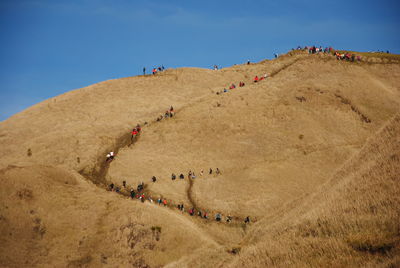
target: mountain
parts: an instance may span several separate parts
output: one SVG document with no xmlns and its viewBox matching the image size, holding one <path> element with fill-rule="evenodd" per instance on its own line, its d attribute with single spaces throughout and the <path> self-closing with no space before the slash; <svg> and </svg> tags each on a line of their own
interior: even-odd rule
<svg viewBox="0 0 400 268">
<path fill-rule="evenodd" d="M 387 267 L 399 265 L 400 195 L 399 187 L 400 147 L 400 65 L 398 56 L 374 53 L 359 53 L 361 61 L 338 60 L 331 54 L 309 54 L 303 51 L 293 51 L 274 60 L 233 66 L 219 70 L 191 68 L 168 69 L 155 75 L 131 77 L 103 82 L 58 96 L 38 104 L 0 123 L 0 142 L 3 153 L 0 163 L 0 231 L 0 264 L 5 267 L 164 267 L 231 267 L 308 266 Z M 145 202 L 130 198 L 130 190 L 135 188 L 144 181 Z M 157 120 L 171 105 L 174 109 L 174 117 Z M 142 127 L 140 134 L 132 140 L 130 132 L 139 122 Z M 114 161 L 106 162 L 106 156 L 112 150 L 116 155 Z M 267 78 L 255 83 L 252 78 L 265 74 Z M 197 211 L 209 213 L 209 220 L 198 216 Z M 222 214 L 222 223 L 213 219 L 217 213 Z M 157 204 L 157 198 L 167 201 L 166 206 Z M 196 178 L 188 179 L 188 171 L 194 171 Z M 197 212 L 193 217 L 186 213 L 192 208 Z M 184 203 L 184 213 L 175 207 Z M 226 216 L 231 216 L 232 222 L 226 223 Z M 172 172 L 178 176 L 175 180 L 171 179 Z M 243 223 L 248 215 L 251 223 Z M 108 191 L 112 182 L 115 190 Z M 233 82 L 237 88 L 228 89 Z"/>
</svg>

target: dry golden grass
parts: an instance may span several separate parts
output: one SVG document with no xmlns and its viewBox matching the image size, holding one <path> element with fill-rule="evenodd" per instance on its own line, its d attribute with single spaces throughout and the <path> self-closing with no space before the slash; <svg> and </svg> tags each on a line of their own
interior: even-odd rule
<svg viewBox="0 0 400 268">
<path fill-rule="evenodd" d="M 399 182 L 400 166 L 400 115 L 397 115 L 363 147 L 359 154 L 353 157 L 325 184 L 316 192 L 283 208 L 281 212 L 286 217 L 277 217 L 272 224 L 265 220 L 254 227 L 247 243 L 252 245 L 246 248 L 238 258 L 231 265 L 239 267 L 244 264 L 248 267 L 277 266 L 319 267 L 323 266 L 352 267 L 394 267 L 399 265 L 400 241 L 400 186 Z"/>
<path fill-rule="evenodd" d="M 370 64 L 384 60 L 354 63 L 338 61 L 330 55 L 315 55 L 294 51 L 275 60 L 247 65 L 239 65 L 217 71 L 188 68 L 169 70 L 155 76 L 141 76 L 103 82 L 86 88 L 69 92 L 36 105 L 0 124 L 0 142 L 4 155 L 0 161 L 0 232 L 0 265 L 7 267 L 162 267 L 252 267 L 391 266 L 399 265 L 399 139 L 400 83 L 400 66 L 396 64 Z M 147 202 L 143 204 L 106 190 L 100 182 L 97 186 L 90 181 L 101 182 L 103 178 L 90 177 L 104 162 L 105 152 L 119 149 L 116 159 L 105 172 L 105 179 L 120 184 L 125 180 L 132 186 L 143 180 L 154 196 L 164 196 L 171 202 L 193 204 L 211 213 L 218 212 L 238 217 L 230 224 L 207 221 Z M 127 134 L 136 123 L 148 122 L 136 144 L 117 148 L 126 143 Z M 155 123 L 154 119 L 172 104 L 178 112 L 174 118 Z M 171 172 L 187 174 L 190 169 L 198 175 L 191 185 L 187 179 L 170 181 Z M 242 80 L 247 86 L 220 95 L 214 93 Z M 274 76 L 255 84 L 251 81 L 253 76 L 268 73 Z M 222 174 L 217 176 L 206 173 L 209 167 L 221 169 Z M 243 226 L 242 219 L 249 214 L 255 222 Z M 158 181 L 151 185 L 150 177 L 157 175 Z M 199 177 L 201 168 L 206 174 Z"/>
</svg>

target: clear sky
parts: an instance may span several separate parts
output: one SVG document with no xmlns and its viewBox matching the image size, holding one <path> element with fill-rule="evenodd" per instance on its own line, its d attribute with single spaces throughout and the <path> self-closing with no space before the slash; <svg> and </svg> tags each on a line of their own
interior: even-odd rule
<svg viewBox="0 0 400 268">
<path fill-rule="evenodd" d="M 362 0 L 313 1 L 297 0 L 151 0 L 0 0 L 0 120 L 4 120 L 10 116 L 36 103 L 67 91 L 110 79 L 141 74 L 144 66 L 149 70 L 154 66 L 178 67 L 187 66 L 210 68 L 215 64 L 224 67 L 249 60 L 256 61 L 273 57 L 273 53 L 282 53 L 300 45 L 319 45 L 359 51 L 386 50 L 400 54 L 400 1 L 382 0 L 378 1 Z"/>
</svg>

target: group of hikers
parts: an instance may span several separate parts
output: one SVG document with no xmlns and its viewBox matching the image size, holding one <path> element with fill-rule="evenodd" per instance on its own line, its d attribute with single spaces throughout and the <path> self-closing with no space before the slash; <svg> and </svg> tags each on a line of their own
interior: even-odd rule
<svg viewBox="0 0 400 268">
<path fill-rule="evenodd" d="M 165 68 L 162 64 L 161 66 L 152 68 L 152 74 L 154 75 L 158 73 L 159 72 L 161 72 L 165 70 Z M 143 75 L 146 75 L 146 67 L 143 67 Z"/>
<path fill-rule="evenodd" d="M 162 113 L 159 117 L 158 116 L 156 120 L 157 122 L 160 121 L 165 118 L 172 118 L 175 114 L 175 112 L 173 106 L 171 106 L 163 115 Z"/>
<path fill-rule="evenodd" d="M 337 59 L 340 60 L 344 60 L 353 62 L 357 60 L 357 61 L 361 61 L 361 57 L 354 54 L 347 53 L 343 53 L 335 52 L 334 54 Z"/>
<path fill-rule="evenodd" d="M 266 73 L 262 76 L 259 76 L 257 75 L 253 78 L 253 82 L 256 83 L 261 81 L 269 77 L 268 73 Z M 221 95 L 219 94 L 230 92 L 228 91 L 236 88 L 236 86 L 233 82 L 229 87 L 229 89 L 225 88 L 223 90 L 219 91 L 216 92 L 217 95 Z M 239 82 L 239 87 L 244 87 L 245 85 L 246 84 L 242 81 Z"/>
<path fill-rule="evenodd" d="M 263 80 L 268 78 L 268 74 L 266 72 L 264 75 L 259 77 L 256 75 L 253 80 L 254 83 L 256 83 Z"/>
<path fill-rule="evenodd" d="M 224 88 L 224 89 L 215 93 L 218 95 L 219 95 L 223 93 L 230 92 L 228 91 L 236 88 L 236 86 L 233 82 L 229 87 L 229 89 Z M 245 83 L 241 81 L 239 83 L 239 87 L 244 87 L 245 85 Z"/>
<path fill-rule="evenodd" d="M 128 195 L 132 199 L 138 199 L 140 202 L 144 203 L 146 200 L 151 203 L 155 203 L 154 202 L 153 198 L 149 195 L 145 193 L 145 185 L 143 181 L 137 185 L 136 192 L 132 187 L 128 193 L 126 181 L 122 181 L 122 188 L 112 183 L 108 185 L 108 190 L 113 191 L 120 194 Z M 191 216 L 197 216 L 201 218 L 206 220 L 211 219 L 207 211 L 192 207 L 185 211 L 185 205 L 182 203 L 175 205 L 171 202 L 169 202 L 166 198 L 160 197 L 155 202 L 160 206 L 176 208 L 183 213 L 187 212 Z M 232 222 L 233 218 L 230 214 L 226 215 L 224 220 L 222 213 L 218 212 L 214 216 L 215 221 L 220 222 L 224 222 L 228 223 Z M 244 223 L 250 223 L 250 216 L 248 216 L 244 219 Z M 188 177 L 193 179 L 195 175 L 190 170 Z M 216 174 L 220 174 L 218 167 L 215 172 Z M 155 176 L 153 176 L 152 180 L 155 181 Z M 212 174 L 212 170 L 211 168 L 209 174 Z M 180 177 L 184 177 L 182 173 Z"/>
<path fill-rule="evenodd" d="M 308 51 L 309 54 L 312 54 L 323 53 L 321 52 L 326 53 L 330 53 L 334 50 L 333 49 L 332 47 L 325 47 L 324 50 L 322 46 L 319 47 L 315 46 L 306 46 L 304 49 Z"/>
<path fill-rule="evenodd" d="M 212 168 L 210 168 L 208 174 L 211 175 L 214 173 L 214 174 L 219 175 L 221 174 L 221 170 L 220 172 L 219 168 L 216 168 L 215 172 L 214 172 Z M 188 179 L 196 179 L 196 176 L 194 170 L 193 172 L 190 170 L 187 175 Z M 172 173 L 171 178 L 171 180 L 176 180 L 177 177 L 175 173 Z M 185 176 L 182 172 L 179 176 L 179 179 L 184 179 L 185 177 Z M 202 169 L 199 174 L 200 174 L 201 178 L 204 174 L 204 170 Z"/>
</svg>

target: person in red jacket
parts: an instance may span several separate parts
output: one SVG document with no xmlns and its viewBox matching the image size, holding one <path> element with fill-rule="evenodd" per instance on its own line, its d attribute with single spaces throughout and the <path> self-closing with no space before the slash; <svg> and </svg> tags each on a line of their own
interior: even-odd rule
<svg viewBox="0 0 400 268">
<path fill-rule="evenodd" d="M 258 76 L 255 76 L 254 78 L 254 82 L 258 82 L 259 79 Z"/>
<path fill-rule="evenodd" d="M 137 129 L 135 128 L 134 128 L 131 133 L 132 134 L 131 139 L 131 141 L 135 138 L 138 133 Z"/>
</svg>

